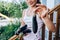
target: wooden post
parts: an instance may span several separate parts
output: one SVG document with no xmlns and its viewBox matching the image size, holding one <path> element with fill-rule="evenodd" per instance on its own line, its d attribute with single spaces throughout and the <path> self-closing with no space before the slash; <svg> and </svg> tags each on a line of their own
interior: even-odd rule
<svg viewBox="0 0 60 40">
<path fill-rule="evenodd" d="M 52 40 L 52 33 L 53 32 L 49 31 L 49 40 Z M 50 16 L 51 21 L 53 22 L 53 12 Z"/>
<path fill-rule="evenodd" d="M 42 29 L 42 40 L 45 40 L 45 24 L 43 24 Z"/>
<path fill-rule="evenodd" d="M 57 12 L 57 16 L 56 25 L 56 29 L 55 40 L 58 40 L 59 34 L 59 21 L 60 13 L 60 9 L 58 9 Z"/>
</svg>

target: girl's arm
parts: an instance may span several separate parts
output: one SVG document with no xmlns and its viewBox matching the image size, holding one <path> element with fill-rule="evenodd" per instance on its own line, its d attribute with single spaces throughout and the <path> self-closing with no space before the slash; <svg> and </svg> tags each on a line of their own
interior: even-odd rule
<svg viewBox="0 0 60 40">
<path fill-rule="evenodd" d="M 47 7 L 45 5 L 38 4 L 37 6 L 39 6 L 40 7 L 40 9 L 36 9 L 37 14 L 39 15 L 40 18 L 42 19 L 45 25 L 48 27 L 49 31 L 54 32 L 55 31 L 55 27 L 52 21 L 50 19 L 48 15 L 49 8 L 48 11 L 47 11 Z M 46 11 L 47 11 L 47 12 Z"/>
<path fill-rule="evenodd" d="M 55 27 L 53 23 L 48 16 L 47 14 L 46 17 L 42 17 L 42 19 L 45 25 L 48 27 L 49 31 L 54 32 L 55 32 Z"/>
<path fill-rule="evenodd" d="M 48 8 L 46 12 L 46 9 L 44 14 L 44 10 L 41 16 L 42 19 L 46 26 L 48 27 L 49 31 L 54 32 L 55 32 L 55 27 L 53 23 L 50 19 L 48 15 L 48 12 L 51 10 L 49 9 Z"/>
</svg>

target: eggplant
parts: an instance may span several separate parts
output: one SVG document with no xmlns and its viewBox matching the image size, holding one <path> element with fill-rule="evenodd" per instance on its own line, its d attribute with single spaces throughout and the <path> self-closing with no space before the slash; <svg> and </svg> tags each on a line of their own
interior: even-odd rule
<svg viewBox="0 0 60 40">
<path fill-rule="evenodd" d="M 33 33 L 37 33 L 38 28 L 37 19 L 36 21 L 36 16 L 37 15 L 33 16 L 33 21 L 32 25 Z"/>
</svg>

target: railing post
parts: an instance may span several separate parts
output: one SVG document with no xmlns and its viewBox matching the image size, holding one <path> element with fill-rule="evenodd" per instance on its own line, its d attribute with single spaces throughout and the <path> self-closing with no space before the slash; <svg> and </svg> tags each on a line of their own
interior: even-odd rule
<svg viewBox="0 0 60 40">
<path fill-rule="evenodd" d="M 52 40 L 52 33 L 53 32 L 49 31 L 49 40 Z M 53 12 L 50 16 L 51 21 L 53 22 Z"/>
<path fill-rule="evenodd" d="M 58 40 L 59 34 L 59 25 L 60 13 L 60 9 L 57 10 L 57 15 L 56 26 L 56 31 L 55 36 L 55 40 Z"/>
<path fill-rule="evenodd" d="M 43 24 L 42 29 L 42 40 L 45 40 L 45 24 Z"/>
</svg>

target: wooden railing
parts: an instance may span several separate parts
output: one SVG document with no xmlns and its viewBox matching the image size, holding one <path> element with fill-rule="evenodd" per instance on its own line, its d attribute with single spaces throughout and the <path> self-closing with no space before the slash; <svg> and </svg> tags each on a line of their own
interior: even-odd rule
<svg viewBox="0 0 60 40">
<path fill-rule="evenodd" d="M 0 12 L 0 16 L 6 19 L 8 19 L 8 21 L 12 22 L 13 20 L 14 19 L 7 17 L 9 16 L 4 15 L 1 13 Z M 1 21 L 1 20 L 0 19 L 0 21 Z"/>
<path fill-rule="evenodd" d="M 58 40 L 59 34 L 59 30 L 60 18 L 60 4 L 58 5 L 53 8 L 51 8 L 53 9 L 48 12 L 50 14 L 50 18 L 53 23 L 53 12 L 56 11 L 57 13 L 56 24 L 56 30 L 55 28 L 56 32 L 55 30 L 55 36 L 54 40 Z M 43 25 L 44 27 L 42 27 L 42 40 L 45 40 L 45 29 L 45 25 Z M 52 40 L 52 32 L 49 31 L 49 35 L 48 40 Z"/>
<path fill-rule="evenodd" d="M 51 14 L 55 11 L 58 11 L 60 8 L 60 4 L 58 4 L 58 5 L 51 9 L 48 13 Z"/>
<path fill-rule="evenodd" d="M 56 28 L 55 35 L 55 39 L 53 40 L 57 40 L 59 35 L 59 26 L 60 22 L 59 24 L 60 20 L 59 22 L 60 18 L 60 4 L 58 5 L 51 10 L 49 12 L 51 21 L 53 22 L 53 12 L 56 11 L 57 11 L 57 16 L 56 20 L 57 18 L 56 23 Z M 42 40 L 45 40 L 45 23 L 42 28 Z M 19 37 L 18 36 L 18 35 L 15 35 L 8 40 L 14 40 Z M 49 31 L 49 38 L 48 36 L 49 39 L 47 40 L 52 40 L 52 33 L 53 32 Z M 21 37 L 20 38 L 21 40 Z"/>
</svg>

